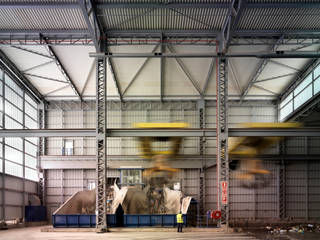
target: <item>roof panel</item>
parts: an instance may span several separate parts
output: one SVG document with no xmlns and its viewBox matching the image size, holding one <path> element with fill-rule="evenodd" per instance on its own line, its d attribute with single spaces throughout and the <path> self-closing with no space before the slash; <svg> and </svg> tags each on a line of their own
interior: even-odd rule
<svg viewBox="0 0 320 240">
<path fill-rule="evenodd" d="M 319 8 L 306 8 L 300 7 L 302 8 L 249 8 L 245 9 L 238 25 L 238 30 L 295 30 L 308 29 L 308 30 L 320 28 L 320 21 Z"/>
<path fill-rule="evenodd" d="M 211 8 L 207 9 L 201 8 L 186 8 L 182 9 L 172 8 L 107 8 L 100 10 L 98 15 L 102 21 L 103 27 L 107 30 L 178 30 L 214 30 L 221 29 L 226 17 L 228 9 L 224 8 L 216 8 L 218 9 Z"/>
<path fill-rule="evenodd" d="M 45 29 L 49 30 L 56 29 L 64 29 L 62 30 L 73 29 L 78 30 L 87 29 L 87 26 L 80 8 L 0 8 L 0 30 L 8 30 L 13 29 L 17 30 L 21 29 L 26 30 L 34 30 Z"/>
</svg>

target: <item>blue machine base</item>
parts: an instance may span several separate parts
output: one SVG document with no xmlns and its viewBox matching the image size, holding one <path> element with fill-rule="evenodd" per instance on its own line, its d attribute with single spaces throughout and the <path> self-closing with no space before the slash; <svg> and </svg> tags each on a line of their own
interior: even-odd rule
<svg viewBox="0 0 320 240">
<path fill-rule="evenodd" d="M 123 215 L 123 227 L 177 227 L 176 218 L 176 214 L 168 214 L 166 215 L 162 214 L 157 215 Z M 96 215 L 52 215 L 52 223 L 54 227 L 60 227 L 64 228 L 73 227 L 83 228 L 88 227 L 96 227 Z M 117 227 L 117 218 L 115 214 L 107 214 L 107 225 L 111 227 Z M 187 216 L 183 215 L 184 223 L 185 227 L 187 223 Z"/>
</svg>

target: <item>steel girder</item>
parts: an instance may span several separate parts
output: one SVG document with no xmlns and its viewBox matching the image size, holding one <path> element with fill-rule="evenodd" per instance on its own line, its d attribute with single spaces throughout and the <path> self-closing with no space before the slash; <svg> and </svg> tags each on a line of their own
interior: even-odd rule
<svg viewBox="0 0 320 240">
<path fill-rule="evenodd" d="M 96 111 L 97 115 L 96 132 L 96 175 L 97 179 L 96 188 L 96 227 L 98 232 L 104 232 L 107 230 L 106 207 L 106 180 L 107 176 L 106 145 L 106 114 L 107 110 L 106 105 L 106 60 L 108 60 L 104 58 L 102 59 L 97 59 L 96 86 Z"/>
<path fill-rule="evenodd" d="M 114 128 L 112 129 L 106 129 L 106 136 L 109 137 L 155 137 L 159 136 L 166 137 L 174 136 L 187 137 L 216 137 L 217 133 L 215 128 L 207 128 L 199 129 L 201 128 L 178 129 L 146 129 Z M 297 137 L 299 136 L 320 137 L 320 127 L 306 127 L 304 128 L 228 128 L 228 136 L 231 137 L 255 136 L 272 137 Z M 0 129 L 0 137 L 97 137 L 96 129 L 92 128 L 82 129 Z"/>
<path fill-rule="evenodd" d="M 164 58 L 162 57 L 169 58 L 212 58 L 219 57 L 222 55 L 219 53 L 161 53 L 163 54 L 157 52 L 153 53 L 106 53 L 102 52 L 94 53 L 92 52 L 88 54 L 90 57 L 101 58 Z M 287 51 L 276 51 L 274 52 L 270 52 L 260 53 L 262 52 L 253 53 L 245 52 L 247 53 L 226 54 L 222 57 L 227 58 L 260 58 L 264 59 L 275 58 L 320 58 L 320 52 L 308 51 L 299 51 L 295 52 Z"/>
</svg>

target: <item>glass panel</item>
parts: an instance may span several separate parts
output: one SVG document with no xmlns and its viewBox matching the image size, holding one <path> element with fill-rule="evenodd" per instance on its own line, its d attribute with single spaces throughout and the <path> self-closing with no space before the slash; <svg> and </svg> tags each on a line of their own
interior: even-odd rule
<svg viewBox="0 0 320 240">
<path fill-rule="evenodd" d="M 1 160 L 0 158 L 0 172 L 3 172 L 2 166 L 3 162 L 2 158 Z"/>
<path fill-rule="evenodd" d="M 16 163 L 23 164 L 23 153 L 17 150 L 7 146 L 5 146 L 5 159 L 9 160 Z"/>
<path fill-rule="evenodd" d="M 73 155 L 73 140 L 65 140 L 64 143 L 63 155 Z"/>
<path fill-rule="evenodd" d="M 287 116 L 293 111 L 293 107 L 292 102 L 291 100 L 287 105 L 280 110 L 280 120 L 282 120 Z"/>
<path fill-rule="evenodd" d="M 28 94 L 25 94 L 25 100 L 32 106 L 33 106 L 36 110 L 38 106 L 37 102 L 35 102 L 31 97 L 30 98 Z"/>
<path fill-rule="evenodd" d="M 23 95 L 23 92 L 19 86 L 6 74 L 5 75 L 5 83 L 9 86 L 16 92 L 21 96 Z"/>
<path fill-rule="evenodd" d="M 40 180 L 38 178 L 38 175 L 37 170 L 32 169 L 28 168 L 25 168 L 25 178 L 31 180 L 36 181 Z"/>
<path fill-rule="evenodd" d="M 37 160 L 36 158 L 31 156 L 27 154 L 25 154 L 25 166 L 29 166 L 28 167 L 36 169 L 37 165 Z"/>
<path fill-rule="evenodd" d="M 19 150 L 23 151 L 23 140 L 20 138 L 5 138 L 5 142 L 6 144 L 15 148 Z"/>
<path fill-rule="evenodd" d="M 37 110 L 31 106 L 31 105 L 26 102 L 25 103 L 25 112 L 31 117 L 35 120 L 37 120 Z"/>
<path fill-rule="evenodd" d="M 23 122 L 23 112 L 17 108 L 15 107 L 7 101 L 5 101 L 5 113 L 13 118 L 17 121 L 22 124 Z"/>
<path fill-rule="evenodd" d="M 5 128 L 8 129 L 21 129 L 23 128 L 22 125 L 12 119 L 7 116 L 5 116 Z"/>
<path fill-rule="evenodd" d="M 22 97 L 21 97 L 6 86 L 5 89 L 5 98 L 7 99 L 14 105 L 20 109 L 23 109 L 23 101 Z"/>
<path fill-rule="evenodd" d="M 320 65 L 318 65 L 314 70 L 314 78 L 317 78 L 320 74 Z"/>
<path fill-rule="evenodd" d="M 36 123 L 34 120 L 27 116 L 25 116 L 25 127 L 29 129 L 37 129 L 38 127 L 37 121 Z"/>
<path fill-rule="evenodd" d="M 2 97 L 3 93 L 3 83 L 0 79 L 0 94 Z"/>
<path fill-rule="evenodd" d="M 294 101 L 294 110 L 295 110 L 309 99 L 312 97 L 312 85 L 309 85 L 307 88 L 302 91 L 299 95 L 295 96 Z"/>
<path fill-rule="evenodd" d="M 294 93 L 295 96 L 299 94 L 299 92 L 301 92 L 306 86 L 312 82 L 312 74 L 310 74 L 295 88 Z"/>
<path fill-rule="evenodd" d="M 3 99 L 4 98 L 0 97 L 0 111 L 3 111 Z"/>
<path fill-rule="evenodd" d="M 316 79 L 318 80 L 315 80 L 313 84 L 314 84 L 314 95 L 318 93 L 320 90 L 320 78 Z"/>
<path fill-rule="evenodd" d="M 7 161 L 5 161 L 5 173 L 16 176 L 21 177 L 23 177 L 23 167 L 20 165 Z"/>
<path fill-rule="evenodd" d="M 141 179 L 141 170 L 122 170 L 122 179 L 121 183 L 124 184 L 137 184 L 142 182 Z"/>
<path fill-rule="evenodd" d="M 280 104 L 280 108 L 282 108 L 285 104 L 286 106 L 286 102 L 287 104 L 291 99 L 292 101 L 293 95 L 293 93 L 290 93 Z"/>
<path fill-rule="evenodd" d="M 25 152 L 33 156 L 37 156 L 37 147 L 34 145 L 26 141 L 25 142 Z"/>
<path fill-rule="evenodd" d="M 35 137 L 31 138 L 26 138 L 24 139 L 34 144 L 35 145 L 39 144 L 38 143 L 38 138 Z"/>
</svg>

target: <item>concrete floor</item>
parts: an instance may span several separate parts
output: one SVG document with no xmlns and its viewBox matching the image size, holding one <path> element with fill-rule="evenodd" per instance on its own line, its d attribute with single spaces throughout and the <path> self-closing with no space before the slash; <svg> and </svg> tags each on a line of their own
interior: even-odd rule
<svg viewBox="0 0 320 240">
<path fill-rule="evenodd" d="M 258 239 L 245 234 L 239 233 L 234 233 L 212 232 L 184 232 L 186 233 L 166 232 L 162 231 L 156 232 L 112 232 L 108 233 L 98 234 L 94 232 L 41 232 L 41 227 L 30 227 L 28 228 L 20 228 L 0 231 L 0 240 L 68 240 L 103 240 L 107 239 L 116 240 L 132 240 L 141 239 L 150 240 L 148 239 L 161 240 L 167 239 L 176 240 L 186 240 L 190 239 L 205 240 L 253 240 Z"/>
</svg>

